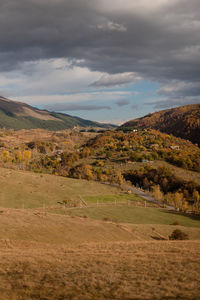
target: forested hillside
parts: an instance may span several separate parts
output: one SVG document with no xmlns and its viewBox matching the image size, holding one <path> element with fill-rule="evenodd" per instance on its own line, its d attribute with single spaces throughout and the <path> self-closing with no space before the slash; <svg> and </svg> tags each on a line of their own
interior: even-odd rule
<svg viewBox="0 0 200 300">
<path fill-rule="evenodd" d="M 114 183 L 121 186 L 125 183 L 125 179 L 130 181 L 134 184 L 148 190 L 153 190 L 158 185 L 165 196 L 165 200 L 170 203 L 174 202 L 174 198 L 181 198 L 178 209 L 189 208 L 183 203 L 188 202 L 191 210 L 199 211 L 200 204 L 199 200 L 200 190 L 200 155 L 200 149 L 190 142 L 155 130 L 140 130 L 136 132 L 111 131 L 107 131 L 101 134 L 97 133 L 80 132 L 76 130 L 70 130 L 54 132 L 50 132 L 42 130 L 22 131 L 10 131 L 0 131 L 0 166 L 20 170 L 27 170 L 39 173 L 45 173 L 52 174 L 79 179 L 84 179 L 109 183 Z M 175 170 L 177 166 L 181 170 L 178 176 Z"/>
<path fill-rule="evenodd" d="M 175 136 L 190 140 L 194 143 L 197 143 L 200 147 L 200 103 L 195 105 L 188 105 L 166 110 L 161 111 L 153 113 L 137 119 L 131 120 L 122 125 L 122 128 L 137 128 L 141 129 L 150 128 L 162 131 L 163 132 L 172 134 Z"/>
</svg>

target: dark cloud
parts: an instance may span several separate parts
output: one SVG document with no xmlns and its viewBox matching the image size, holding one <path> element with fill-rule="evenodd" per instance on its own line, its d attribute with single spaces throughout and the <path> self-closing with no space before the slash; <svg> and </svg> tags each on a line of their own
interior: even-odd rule
<svg viewBox="0 0 200 300">
<path fill-rule="evenodd" d="M 200 74 L 200 0 L 161 0 L 154 2 L 143 0 L 139 1 L 125 0 L 122 6 L 119 0 L 113 5 L 113 1 L 93 0 L 29 0 L 2 0 L 0 4 L 0 59 L 1 71 L 19 68 L 20 62 L 49 58 L 66 57 L 76 64 L 87 67 L 93 70 L 115 74 L 129 72 L 133 72 L 144 78 L 158 82 L 164 85 L 173 80 L 199 84 Z M 108 86 L 113 83 L 100 79 L 93 86 Z M 190 92 L 198 96 L 200 90 L 191 88 Z"/>
<path fill-rule="evenodd" d="M 123 85 L 136 81 L 140 79 L 140 77 L 131 72 L 124 72 L 126 73 L 116 74 L 105 74 L 100 77 L 97 81 L 91 84 L 92 87 L 109 87 Z"/>
<path fill-rule="evenodd" d="M 119 100 L 115 102 L 119 107 L 125 106 L 130 104 L 130 101 L 128 100 Z"/>
<path fill-rule="evenodd" d="M 200 95 L 200 82 L 196 81 L 197 82 L 173 81 L 169 83 L 164 85 L 158 90 L 158 94 L 162 96 L 179 97 L 184 97 Z"/>
<path fill-rule="evenodd" d="M 61 112 L 70 111 L 84 111 L 101 110 L 110 110 L 111 108 L 110 106 L 106 106 L 92 105 L 85 105 L 69 103 L 70 104 L 64 103 L 56 103 L 58 104 L 51 105 L 47 105 L 45 108 L 51 111 L 57 111 Z"/>
</svg>

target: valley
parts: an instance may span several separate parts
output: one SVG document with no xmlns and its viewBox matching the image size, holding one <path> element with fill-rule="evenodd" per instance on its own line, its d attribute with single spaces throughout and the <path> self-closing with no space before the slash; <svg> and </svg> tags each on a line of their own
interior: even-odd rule
<svg viewBox="0 0 200 300">
<path fill-rule="evenodd" d="M 151 129 L 124 130 L 120 128 L 116 130 L 100 130 L 93 127 L 78 127 L 55 131 L 40 129 L 21 130 L 3 129 L 0 132 L 0 296 L 1 300 L 62 299 L 146 299 L 150 300 L 175 299 L 199 299 L 199 284 L 198 275 L 200 263 L 200 197 L 200 152 L 197 146 L 188 141 Z"/>
<path fill-rule="evenodd" d="M 142 0 L 138 1 L 130 0 L 0 0 L 0 300 L 200 300 L 200 0 Z"/>
</svg>

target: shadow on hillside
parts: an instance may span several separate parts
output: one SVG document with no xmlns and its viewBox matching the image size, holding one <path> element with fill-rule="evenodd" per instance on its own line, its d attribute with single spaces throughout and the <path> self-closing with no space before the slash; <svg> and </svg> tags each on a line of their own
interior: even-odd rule
<svg viewBox="0 0 200 300">
<path fill-rule="evenodd" d="M 196 221 L 200 221 L 200 215 L 193 214 L 191 213 L 187 213 L 175 211 L 167 210 L 162 210 L 163 213 L 177 215 L 185 216 L 191 219 Z"/>
</svg>

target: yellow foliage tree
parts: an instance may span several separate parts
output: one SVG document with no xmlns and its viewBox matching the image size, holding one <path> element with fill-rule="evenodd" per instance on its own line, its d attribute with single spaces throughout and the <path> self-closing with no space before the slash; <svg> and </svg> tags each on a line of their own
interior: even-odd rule
<svg viewBox="0 0 200 300">
<path fill-rule="evenodd" d="M 183 204 L 184 198 L 183 193 L 177 192 L 174 194 L 174 205 L 177 210 L 182 210 L 183 208 Z"/>
<path fill-rule="evenodd" d="M 87 180 L 92 180 L 93 179 L 93 175 L 91 166 L 86 164 L 84 168 L 85 170 L 84 169 L 85 176 Z"/>
<path fill-rule="evenodd" d="M 158 185 L 152 187 L 153 192 L 153 196 L 155 199 L 156 200 L 159 202 L 161 202 L 163 199 L 163 194 L 161 190 L 160 191 L 160 186 Z"/>
<path fill-rule="evenodd" d="M 9 151 L 5 150 L 4 149 L 1 153 L 1 160 L 5 163 L 10 161 L 11 159 L 11 157 Z"/>
<path fill-rule="evenodd" d="M 124 178 L 122 174 L 121 175 L 121 171 L 118 170 L 116 174 L 116 182 L 121 186 L 124 182 Z"/>
<path fill-rule="evenodd" d="M 23 160 L 26 162 L 24 163 L 28 163 L 31 158 L 31 151 L 29 150 L 24 150 L 23 153 Z"/>
<path fill-rule="evenodd" d="M 200 210 L 200 196 L 198 191 L 196 190 L 194 190 L 193 193 L 194 207 L 196 212 L 198 213 Z"/>
<path fill-rule="evenodd" d="M 19 150 L 15 152 L 14 155 L 17 162 L 21 162 L 22 158 L 22 154 L 20 150 Z"/>
<path fill-rule="evenodd" d="M 187 212 L 189 208 L 188 203 L 189 202 L 185 201 L 184 200 L 182 208 L 184 212 Z"/>
</svg>

